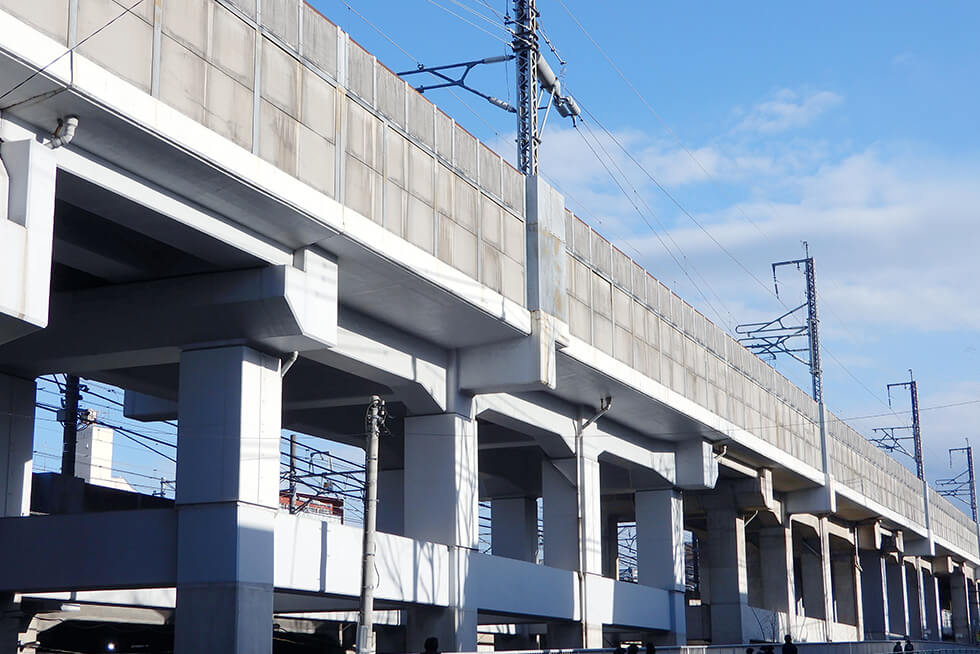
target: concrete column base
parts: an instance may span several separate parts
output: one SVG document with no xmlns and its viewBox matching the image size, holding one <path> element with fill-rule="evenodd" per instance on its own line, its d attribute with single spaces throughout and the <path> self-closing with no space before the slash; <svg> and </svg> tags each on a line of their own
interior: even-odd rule
<svg viewBox="0 0 980 654">
<path fill-rule="evenodd" d="M 178 610 L 175 619 L 175 652 L 207 652 L 211 654 L 266 654 L 272 650 L 273 589 L 271 585 L 236 583 L 210 583 L 178 586 Z"/>
<path fill-rule="evenodd" d="M 477 612 L 471 609 L 427 607 L 417 607 L 408 610 L 406 644 L 407 652 L 422 651 L 425 640 L 430 637 L 438 638 L 440 651 L 453 652 L 475 652 L 477 648 Z"/>
</svg>

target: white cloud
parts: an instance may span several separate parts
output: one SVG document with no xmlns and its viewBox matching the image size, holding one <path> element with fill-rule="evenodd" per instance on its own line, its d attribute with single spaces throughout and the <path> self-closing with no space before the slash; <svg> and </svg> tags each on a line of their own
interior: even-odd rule
<svg viewBox="0 0 980 654">
<path fill-rule="evenodd" d="M 802 95 L 790 89 L 781 89 L 773 94 L 769 99 L 755 105 L 737 127 L 736 131 L 750 131 L 764 133 L 775 133 L 807 126 L 825 112 L 843 102 L 843 97 L 831 91 L 820 91 Z"/>
</svg>

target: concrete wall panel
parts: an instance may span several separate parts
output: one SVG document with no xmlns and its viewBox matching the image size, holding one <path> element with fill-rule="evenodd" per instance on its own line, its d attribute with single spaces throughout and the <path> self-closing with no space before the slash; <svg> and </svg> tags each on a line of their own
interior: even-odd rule
<svg viewBox="0 0 980 654">
<path fill-rule="evenodd" d="M 145 91 L 150 90 L 153 34 L 152 24 L 132 12 L 119 17 L 124 9 L 111 0 L 78 0 L 78 35 L 79 41 L 92 36 L 78 47 L 78 52 Z M 125 56 L 120 56 L 119 52 L 126 52 Z"/>
<path fill-rule="evenodd" d="M 260 129 L 259 152 L 260 156 L 279 168 L 293 175 L 297 175 L 297 144 L 299 123 L 294 119 L 270 103 L 262 100 L 260 110 Z"/>
<path fill-rule="evenodd" d="M 159 95 L 160 99 L 187 116 L 202 123 L 206 120 L 207 112 L 203 100 L 206 96 L 206 85 L 208 64 L 203 58 L 168 36 L 164 35 L 161 39 L 161 74 Z"/>
<path fill-rule="evenodd" d="M 451 118 L 436 107 L 435 112 L 435 130 L 436 152 L 443 159 L 448 162 L 453 162 L 453 138 L 454 124 Z"/>
<path fill-rule="evenodd" d="M 300 3 L 296 0 L 262 0 L 262 24 L 267 30 L 294 49 L 298 47 L 299 15 Z"/>
<path fill-rule="evenodd" d="M 321 136 L 335 143 L 336 139 L 336 110 L 338 98 L 336 88 L 305 66 L 302 70 L 302 101 L 299 119 L 309 128 Z"/>
<path fill-rule="evenodd" d="M 255 65 L 254 59 L 255 33 L 254 29 L 230 11 L 219 4 L 214 4 L 213 9 L 212 42 L 211 49 L 212 62 L 230 76 L 249 89 L 253 88 L 254 71 Z"/>
<path fill-rule="evenodd" d="M 455 209 L 453 216 L 457 223 L 474 233 L 478 231 L 479 212 L 480 208 L 479 204 L 480 198 L 478 191 L 463 179 L 456 177 L 454 185 L 455 189 L 454 202 Z"/>
<path fill-rule="evenodd" d="M 355 43 L 350 41 L 347 48 L 347 79 L 350 90 L 369 105 L 373 107 L 375 102 L 374 81 L 374 58 L 365 50 Z"/>
<path fill-rule="evenodd" d="M 261 94 L 263 99 L 268 101 L 290 116 L 297 119 L 300 115 L 299 108 L 301 66 L 296 59 L 269 39 L 262 38 L 262 59 Z"/>
<path fill-rule="evenodd" d="M 252 133 L 252 103 L 253 95 L 251 90 L 212 65 L 208 70 L 206 107 L 207 111 L 206 125 L 213 130 L 247 149 L 251 149 Z"/>
<path fill-rule="evenodd" d="M 298 165 L 297 174 L 298 178 L 320 191 L 331 197 L 335 197 L 335 173 L 336 163 L 334 143 L 302 124 L 298 124 Z"/>
<path fill-rule="evenodd" d="M 478 144 L 477 140 L 464 129 L 457 124 L 454 128 L 453 136 L 454 140 L 454 149 L 455 165 L 467 176 L 472 180 L 476 182 L 477 176 L 477 148 Z"/>
<path fill-rule="evenodd" d="M 406 92 L 408 105 L 407 128 L 410 135 L 424 144 L 431 150 L 435 150 L 435 107 L 420 94 L 406 86 Z"/>
<path fill-rule="evenodd" d="M 406 125 L 406 83 L 380 62 L 376 62 L 375 67 L 377 102 L 377 109 L 394 124 L 404 129 Z"/>
<path fill-rule="evenodd" d="M 312 63 L 323 71 L 335 78 L 337 74 L 337 42 L 338 32 L 335 25 L 321 16 L 312 6 L 303 2 L 303 55 Z"/>
<path fill-rule="evenodd" d="M 67 46 L 68 32 L 69 0 L 0 0 L 0 10 L 8 12 L 62 44 Z"/>
<path fill-rule="evenodd" d="M 209 15 L 214 4 L 208 0 L 166 0 L 162 7 L 162 29 L 164 34 L 172 38 L 203 58 L 207 52 Z M 161 61 L 161 72 L 166 74 L 167 68 L 165 62 Z"/>
</svg>

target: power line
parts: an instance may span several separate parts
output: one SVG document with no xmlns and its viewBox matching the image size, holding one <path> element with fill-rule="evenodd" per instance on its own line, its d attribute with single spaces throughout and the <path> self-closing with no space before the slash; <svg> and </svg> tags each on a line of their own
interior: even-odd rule
<svg viewBox="0 0 980 654">
<path fill-rule="evenodd" d="M 718 191 L 722 193 L 742 216 L 748 222 L 764 237 L 769 238 L 758 224 L 750 218 L 734 200 L 730 195 L 726 193 L 717 180 L 683 142 L 632 82 L 623 72 L 567 6 L 563 0 L 557 0 L 565 11 L 586 37 L 599 52 L 611 67 L 667 132 L 671 135 L 678 145 L 712 183 Z M 854 381 L 879 402 L 886 405 L 885 400 L 862 381 L 832 352 L 824 346 L 820 348 Z M 831 314 L 837 315 L 831 307 Z M 847 323 L 840 321 L 846 327 Z"/>
<path fill-rule="evenodd" d="M 719 319 L 724 321 L 722 315 L 714 306 L 694 279 L 690 275 L 674 254 L 672 250 L 666 243 L 658 230 L 651 224 L 637 204 L 606 163 L 592 144 L 576 126 L 576 132 L 580 134 L 587 146 L 606 171 L 614 183 L 620 190 L 643 221 L 654 234 L 665 250 L 681 271 L 688 279 L 692 285 Z M 596 137 L 590 132 L 593 138 Z"/>
<path fill-rule="evenodd" d="M 503 43 L 508 44 L 508 41 L 502 38 L 468 19 L 433 0 L 426 0 L 431 4 L 439 8 L 449 14 L 468 24 L 478 30 Z M 480 16 L 487 20 L 485 16 Z"/>
<path fill-rule="evenodd" d="M 340 0 L 344 5 L 370 27 L 417 65 L 421 65 L 421 61 L 410 53 L 385 32 L 380 28 L 351 6 L 347 0 Z M 465 108 L 479 120 L 498 137 L 502 135 L 474 109 L 452 89 L 448 89 L 449 93 Z"/>
</svg>

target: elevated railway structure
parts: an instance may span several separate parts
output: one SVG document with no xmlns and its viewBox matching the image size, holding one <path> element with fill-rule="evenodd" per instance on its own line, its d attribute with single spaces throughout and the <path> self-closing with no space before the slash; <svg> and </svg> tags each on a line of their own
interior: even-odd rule
<svg viewBox="0 0 980 654">
<path fill-rule="evenodd" d="M 381 446 L 377 610 L 400 616 L 379 649 L 411 651 L 433 633 L 447 650 L 475 650 L 478 629 L 497 624 L 500 646 L 600 647 L 622 637 L 666 644 L 744 642 L 790 634 L 799 640 L 833 641 L 905 635 L 924 640 L 947 638 L 973 643 L 978 619 L 976 568 L 979 564 L 976 524 L 905 469 L 828 411 L 823 442 L 817 406 L 806 393 L 749 352 L 567 209 L 563 197 L 538 177 L 524 177 L 308 5 L 288 0 L 146 0 L 133 6 L 112 0 L 0 0 L 0 562 L 0 652 L 13 652 L 24 623 L 18 613 L 29 598 L 175 610 L 175 652 L 271 652 L 274 615 L 350 615 L 359 592 L 360 530 L 322 517 L 280 511 L 279 442 L 282 428 L 362 446 L 367 398 L 382 395 L 393 417 Z M 36 376 L 63 371 L 123 387 L 130 418 L 178 420 L 176 500 L 173 507 L 29 515 Z M 636 523 L 636 584 L 617 580 L 617 524 Z M 685 531 L 698 536 L 699 600 L 685 594 Z M 491 554 L 478 552 L 478 503 L 491 501 Z M 543 556 L 538 564 L 538 503 L 543 513 Z M 284 377 L 280 368 L 294 351 L 299 358 Z"/>
</svg>

